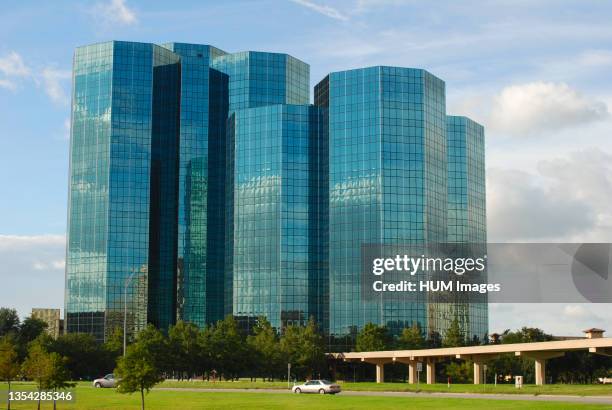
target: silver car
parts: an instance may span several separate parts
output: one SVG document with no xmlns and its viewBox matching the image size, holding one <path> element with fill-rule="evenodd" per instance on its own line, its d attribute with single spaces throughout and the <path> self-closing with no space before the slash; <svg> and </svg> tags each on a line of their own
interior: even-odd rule
<svg viewBox="0 0 612 410">
<path fill-rule="evenodd" d="M 96 388 L 112 388 L 116 387 L 117 381 L 114 376 L 113 374 L 108 374 L 102 378 L 96 379 L 93 382 L 93 386 Z"/>
<path fill-rule="evenodd" d="M 299 385 L 293 386 L 292 391 L 297 394 L 304 393 L 332 394 L 338 394 L 341 390 L 340 386 L 331 382 L 327 380 L 310 380 L 303 384 Z"/>
</svg>

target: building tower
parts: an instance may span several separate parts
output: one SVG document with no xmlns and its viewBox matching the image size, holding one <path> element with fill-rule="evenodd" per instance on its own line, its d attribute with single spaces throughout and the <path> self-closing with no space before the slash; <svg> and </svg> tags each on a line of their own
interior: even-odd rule
<svg viewBox="0 0 612 410">
<path fill-rule="evenodd" d="M 130 333 L 143 328 L 148 321 L 162 327 L 174 318 L 173 262 L 175 258 L 176 202 L 175 188 L 178 134 L 179 93 L 179 57 L 167 49 L 151 44 L 112 41 L 78 48 L 74 57 L 71 133 L 66 286 L 66 326 L 68 332 L 92 333 L 101 342 L 116 328 L 122 328 L 125 316 Z"/>
<path fill-rule="evenodd" d="M 429 304 L 392 298 L 384 294 L 377 300 L 363 300 L 360 280 L 362 246 L 368 244 L 425 244 L 445 242 L 447 233 L 447 189 L 445 84 L 426 70 L 379 66 L 331 73 L 315 87 L 315 104 L 329 109 L 329 303 L 331 349 L 345 349 L 354 344 L 356 333 L 367 323 L 386 325 L 394 335 L 416 322 L 426 331 L 438 331 L 429 325 Z"/>
<path fill-rule="evenodd" d="M 469 118 L 460 116 L 447 116 L 448 188 L 448 243 L 459 243 L 467 245 L 465 249 L 473 257 L 479 257 L 486 253 L 487 234 L 486 229 L 486 195 L 485 162 L 484 127 Z M 455 304 L 453 312 L 458 318 L 462 328 L 469 337 L 478 337 L 482 342 L 488 332 L 488 310 L 486 302 L 486 295 L 478 295 L 477 299 L 461 295 L 464 299 L 462 303 Z"/>
</svg>

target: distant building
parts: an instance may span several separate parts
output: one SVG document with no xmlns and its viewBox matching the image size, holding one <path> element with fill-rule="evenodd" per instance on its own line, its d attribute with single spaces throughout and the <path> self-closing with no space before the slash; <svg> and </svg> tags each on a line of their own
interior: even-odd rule
<svg viewBox="0 0 612 410">
<path fill-rule="evenodd" d="M 40 308 L 33 308 L 31 314 L 32 318 L 35 318 L 44 321 L 47 325 L 46 332 L 55 339 L 56 339 L 63 334 L 64 326 L 64 322 L 61 318 L 61 314 L 60 309 Z"/>
</svg>

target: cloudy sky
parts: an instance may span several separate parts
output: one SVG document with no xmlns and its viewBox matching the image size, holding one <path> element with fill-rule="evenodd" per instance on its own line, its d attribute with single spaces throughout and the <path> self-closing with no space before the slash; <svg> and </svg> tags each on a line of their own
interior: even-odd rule
<svg viewBox="0 0 612 410">
<path fill-rule="evenodd" d="M 487 141 L 488 224 L 490 241 L 610 242 L 612 238 L 612 24 L 612 3 L 596 1 L 448 1 L 372 0 L 158 1 L 112 0 L 39 2 L 26 0 L 3 6 L 0 22 L 0 305 L 17 307 L 23 316 L 34 306 L 62 307 L 63 293 L 70 103 L 70 75 L 72 54 L 75 46 L 113 39 L 153 42 L 177 41 L 212 44 L 227 51 L 254 50 L 287 52 L 311 64 L 311 83 L 315 84 L 329 71 L 373 65 L 392 65 L 425 68 L 446 81 L 448 113 L 469 116 L 486 126 Z M 586 326 L 600 326 L 612 330 L 612 305 L 520 305 L 503 304 L 491 306 L 491 331 L 524 325 L 537 326 L 555 334 L 576 334 Z"/>
</svg>

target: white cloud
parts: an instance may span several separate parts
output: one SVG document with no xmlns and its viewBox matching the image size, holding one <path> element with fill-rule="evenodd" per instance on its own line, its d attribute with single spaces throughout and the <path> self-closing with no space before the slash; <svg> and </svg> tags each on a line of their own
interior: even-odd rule
<svg viewBox="0 0 612 410">
<path fill-rule="evenodd" d="M 487 186 L 488 232 L 490 242 L 495 242 L 544 240 L 556 238 L 563 238 L 594 226 L 595 222 L 593 211 L 589 205 L 544 186 L 538 184 L 538 175 L 534 175 L 515 169 L 510 170 L 493 168 L 488 170 Z"/>
<path fill-rule="evenodd" d="M 63 135 L 65 140 L 70 140 L 71 123 L 71 119 L 70 118 L 66 118 L 63 125 L 64 130 L 64 134 Z"/>
<path fill-rule="evenodd" d="M 4 235 L 0 234 L 0 251 L 13 251 L 27 249 L 33 247 L 51 245 L 65 245 L 66 239 L 65 235 Z"/>
<path fill-rule="evenodd" d="M 489 169 L 487 180 L 487 198 L 489 237 L 492 242 L 519 241 L 587 242 L 607 242 L 612 235 L 612 210 L 609 205 L 612 201 L 612 155 L 596 148 L 573 152 L 564 157 L 538 162 L 536 173 L 529 173 L 515 169 Z"/>
<path fill-rule="evenodd" d="M 11 91 L 15 91 L 17 88 L 16 84 L 13 82 L 7 79 L 0 79 L 0 88 L 4 88 L 7 89 Z"/>
<path fill-rule="evenodd" d="M 40 306 L 57 308 L 63 306 L 64 288 L 65 246 L 66 242 L 66 235 L 0 235 L 0 284 L 0 305 L 14 307 L 18 310 L 19 314 L 23 317 L 29 314 L 33 306 Z"/>
<path fill-rule="evenodd" d="M 5 76 L 18 77 L 25 77 L 29 76 L 31 72 L 30 68 L 26 66 L 21 56 L 15 51 L 11 51 L 9 54 L 4 57 L 0 58 L 0 70 Z"/>
<path fill-rule="evenodd" d="M 290 0 L 293 2 L 300 5 L 310 9 L 318 13 L 336 20 L 346 21 L 349 19 L 348 16 L 342 13 L 338 10 L 328 5 L 320 4 L 315 3 L 309 0 Z"/>
<path fill-rule="evenodd" d="M 92 10 L 92 14 L 102 23 L 106 25 L 120 24 L 121 25 L 131 25 L 137 23 L 138 19 L 134 10 L 128 7 L 125 0 L 112 0 L 108 1 L 97 3 Z"/>
<path fill-rule="evenodd" d="M 565 306 L 563 310 L 563 314 L 567 317 L 572 318 L 585 318 L 591 316 L 587 309 L 583 305 L 579 304 L 575 305 L 569 305 Z"/>
<path fill-rule="evenodd" d="M 606 50 L 587 50 L 580 55 L 578 59 L 578 64 L 584 67 L 605 67 L 612 66 L 612 51 Z"/>
<path fill-rule="evenodd" d="M 355 13 L 361 13 L 368 12 L 377 9 L 381 9 L 386 8 L 390 6 L 396 6 L 407 5 L 412 2 L 409 0 L 357 0 L 355 4 Z"/>
<path fill-rule="evenodd" d="M 506 87 L 494 97 L 489 122 L 493 130 L 506 134 L 521 136 L 528 136 L 536 133 L 557 131 L 564 128 L 576 126 L 605 119 L 610 115 L 606 103 L 588 98 L 564 83 L 534 82 Z"/>
<path fill-rule="evenodd" d="M 71 78 L 71 71 L 59 69 L 53 66 L 47 66 L 42 68 L 42 70 L 30 68 L 24 61 L 23 57 L 15 51 L 11 51 L 10 53 L 0 59 L 0 88 L 4 88 L 12 91 L 16 91 L 20 82 L 25 79 L 39 86 L 41 85 L 48 97 L 55 103 L 65 105 L 69 102 L 69 98 L 67 94 L 63 83 Z"/>
<path fill-rule="evenodd" d="M 69 98 L 64 88 L 62 83 L 71 78 L 71 72 L 67 70 L 62 70 L 51 67 L 45 67 L 41 73 L 42 82 L 45 91 L 52 101 L 56 103 L 65 105 L 69 103 Z"/>
<path fill-rule="evenodd" d="M 61 270 L 63 271 L 65 267 L 65 259 L 61 259 L 63 260 L 55 260 L 47 262 L 43 262 L 37 261 L 31 266 L 36 270 L 40 271 L 55 270 Z"/>
<path fill-rule="evenodd" d="M 0 73 L 2 74 L 2 78 L 0 78 L 0 88 L 4 88 L 13 91 L 17 91 L 19 80 L 31 76 L 31 69 L 25 64 L 21 55 L 14 51 L 12 51 L 3 57 L 0 57 Z"/>
</svg>

